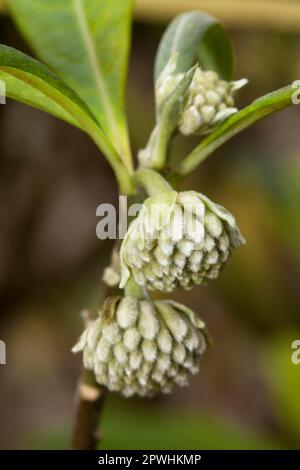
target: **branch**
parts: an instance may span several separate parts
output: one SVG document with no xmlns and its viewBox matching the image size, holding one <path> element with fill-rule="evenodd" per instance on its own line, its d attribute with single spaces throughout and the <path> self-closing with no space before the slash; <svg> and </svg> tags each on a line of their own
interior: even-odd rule
<svg viewBox="0 0 300 470">
<path fill-rule="evenodd" d="M 96 382 L 94 372 L 83 368 L 78 383 L 75 398 L 75 404 L 74 408 L 75 412 L 74 422 L 72 431 L 71 448 L 75 450 L 95 450 L 101 439 L 101 433 L 98 427 L 99 421 L 106 395 L 105 389 Z M 116 240 L 114 248 L 112 251 L 110 269 L 114 271 L 118 269 L 118 252 L 120 241 Z M 110 287 L 102 277 L 101 288 L 101 294 L 102 300 L 114 292 L 117 287 Z M 86 326 L 98 316 L 91 310 L 85 310 L 80 313 Z"/>
<path fill-rule="evenodd" d="M 95 380 L 94 373 L 85 369 L 83 369 L 78 383 L 76 397 L 76 409 L 75 420 L 73 428 L 71 444 L 71 448 L 75 450 L 95 450 L 101 438 L 101 433 L 98 427 L 98 423 L 105 399 L 106 394 L 104 390 Z"/>
<path fill-rule="evenodd" d="M 76 450 L 95 450 L 102 437 L 98 426 L 106 394 L 105 390 L 96 381 L 94 372 L 86 369 L 83 366 L 79 379 L 75 396 L 74 413 L 75 413 L 71 439 L 71 449 Z M 81 315 L 86 326 L 96 318 L 95 312 L 88 310 L 83 310 Z M 103 282 L 102 287 L 102 295 L 105 297 L 107 293 L 107 287 Z"/>
</svg>

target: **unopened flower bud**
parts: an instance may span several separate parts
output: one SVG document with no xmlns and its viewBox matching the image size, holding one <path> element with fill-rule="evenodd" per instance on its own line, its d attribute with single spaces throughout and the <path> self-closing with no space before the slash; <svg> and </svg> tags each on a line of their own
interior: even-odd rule
<svg viewBox="0 0 300 470">
<path fill-rule="evenodd" d="M 248 82 L 246 78 L 241 80 L 228 82 L 219 78 L 218 74 L 212 71 L 205 71 L 197 67 L 190 86 L 184 99 L 184 103 L 181 114 L 179 124 L 179 131 L 184 135 L 190 135 L 210 132 L 214 128 L 230 116 L 238 111 L 234 104 L 234 93 Z"/>
<path fill-rule="evenodd" d="M 153 302 L 129 296 L 119 299 L 108 299 L 109 307 L 106 301 L 98 319 L 90 323 L 73 349 L 73 352 L 83 351 L 83 359 L 84 367 L 94 371 L 97 382 L 105 386 L 111 391 L 117 391 L 128 397 L 135 394 L 142 396 L 151 396 L 160 392 L 169 394 L 175 385 L 187 385 L 189 376 L 198 372 L 199 368 L 199 359 L 206 348 L 207 340 L 204 323 L 197 317 L 193 311 L 182 305 L 175 302 L 166 300 Z"/>
<path fill-rule="evenodd" d="M 178 57 L 178 53 L 173 53 L 165 67 L 158 78 L 155 84 L 155 89 L 156 105 L 158 109 L 159 109 L 164 100 L 170 96 L 174 91 L 176 87 L 184 77 L 184 73 L 175 73 Z"/>
<path fill-rule="evenodd" d="M 136 219 L 131 224 L 121 247 L 120 255 L 122 276 L 120 287 L 124 287 L 131 275 L 137 284 L 144 286 L 151 290 L 170 292 L 177 287 L 190 288 L 195 284 L 202 284 L 218 277 L 221 270 L 226 263 L 233 249 L 244 243 L 244 239 L 240 233 L 234 217 L 223 207 L 214 203 L 202 194 L 193 191 L 181 192 L 170 191 L 161 193 L 156 197 L 151 197 L 146 200 L 142 209 Z"/>
</svg>

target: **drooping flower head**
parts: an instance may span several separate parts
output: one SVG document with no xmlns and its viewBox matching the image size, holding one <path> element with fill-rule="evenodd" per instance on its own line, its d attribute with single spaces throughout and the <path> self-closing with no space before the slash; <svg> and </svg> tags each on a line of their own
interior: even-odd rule
<svg viewBox="0 0 300 470">
<path fill-rule="evenodd" d="M 152 290 L 171 292 L 177 287 L 190 288 L 195 284 L 202 284 L 217 278 L 233 249 L 244 243 L 234 217 L 223 207 L 214 203 L 202 194 L 191 191 L 183 192 L 170 191 L 159 193 L 157 197 L 151 197 L 146 200 L 138 216 L 131 224 L 121 247 L 120 256 L 122 274 L 120 287 L 124 287 L 131 275 L 137 284 Z"/>
<path fill-rule="evenodd" d="M 73 349 L 73 352 L 83 351 L 83 359 L 84 367 L 94 371 L 97 382 L 105 386 L 111 391 L 117 391 L 128 397 L 135 394 L 142 396 L 151 396 L 159 392 L 168 393 L 177 385 L 182 386 L 187 385 L 189 376 L 198 372 L 199 368 L 199 359 L 206 348 L 206 337 L 204 323 L 197 317 L 193 311 L 182 305 L 172 301 L 152 301 L 129 296 L 121 298 L 116 297 L 107 299 L 97 319 L 90 323 Z"/>
</svg>

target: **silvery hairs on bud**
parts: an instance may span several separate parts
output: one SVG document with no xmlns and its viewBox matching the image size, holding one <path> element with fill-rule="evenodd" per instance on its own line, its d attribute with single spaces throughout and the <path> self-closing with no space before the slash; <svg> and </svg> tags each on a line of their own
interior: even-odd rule
<svg viewBox="0 0 300 470">
<path fill-rule="evenodd" d="M 179 127 L 180 133 L 184 135 L 203 134 L 211 131 L 229 117 L 239 111 L 234 105 L 234 93 L 248 83 L 248 79 L 244 79 L 229 82 L 220 79 L 217 73 L 212 71 L 205 71 L 197 66 L 191 84 L 184 99 L 184 103 L 180 118 Z"/>
<path fill-rule="evenodd" d="M 131 275 L 137 284 L 152 290 L 171 292 L 177 287 L 190 288 L 195 284 L 204 284 L 213 279 L 217 278 L 233 250 L 245 242 L 238 228 L 234 217 L 223 207 L 214 203 L 202 194 L 193 191 L 181 192 L 170 191 L 160 192 L 158 196 L 148 198 L 144 203 L 143 207 L 136 219 L 130 225 L 120 250 L 121 272 L 121 282 L 120 287 L 124 287 Z"/>
<path fill-rule="evenodd" d="M 235 81 L 229 81 L 221 80 L 216 72 L 202 70 L 200 66 L 197 66 L 191 83 L 183 99 L 183 103 L 178 125 L 178 129 L 182 135 L 186 135 L 203 134 L 211 131 L 230 116 L 238 111 L 234 104 L 234 93 L 248 83 L 248 79 L 243 79 Z M 177 57 L 175 54 L 169 62 L 157 80 L 156 89 L 156 100 L 158 107 L 174 90 L 183 77 L 182 73 L 175 73 Z"/>
<path fill-rule="evenodd" d="M 163 102 L 167 97 L 173 93 L 176 87 L 184 77 L 184 73 L 175 73 L 176 68 L 178 59 L 178 53 L 174 52 L 171 56 L 165 67 L 162 71 L 157 80 L 155 86 L 155 93 L 156 105 L 158 109 Z"/>
<path fill-rule="evenodd" d="M 170 393 L 175 385 L 183 386 L 187 385 L 189 376 L 198 372 L 199 368 L 199 358 L 206 349 L 207 337 L 204 323 L 189 308 L 170 300 L 165 300 L 153 302 L 149 300 L 141 300 L 131 296 L 126 296 L 122 298 L 108 298 L 98 318 L 89 325 L 73 349 L 73 352 L 83 351 L 83 363 L 85 368 L 93 370 L 98 383 L 105 386 L 111 391 L 121 392 L 124 396 L 130 396 L 136 394 L 142 396 L 151 396 L 157 393 Z"/>
</svg>

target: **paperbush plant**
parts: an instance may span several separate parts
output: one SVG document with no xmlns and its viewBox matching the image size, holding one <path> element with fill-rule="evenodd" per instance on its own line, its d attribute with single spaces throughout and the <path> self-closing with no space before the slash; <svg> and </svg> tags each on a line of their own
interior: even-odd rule
<svg viewBox="0 0 300 470">
<path fill-rule="evenodd" d="M 81 384 L 82 397 L 89 401 L 97 400 L 100 395 L 91 393 L 91 386 L 120 392 L 127 396 L 135 395 L 150 396 L 160 392 L 169 393 L 175 385 L 186 385 L 190 375 L 198 372 L 200 358 L 209 340 L 204 324 L 194 311 L 169 299 L 157 301 L 151 298 L 149 291 L 171 292 L 176 288 L 191 288 L 196 284 L 205 284 L 219 276 L 232 251 L 244 242 L 233 215 L 203 195 L 192 190 L 178 191 L 179 182 L 196 169 L 201 162 L 232 137 L 257 121 L 292 104 L 293 87 L 288 86 L 261 97 L 238 112 L 234 101 L 236 93 L 248 80 L 233 80 L 233 53 L 230 38 L 218 20 L 203 12 L 187 12 L 173 19 L 162 37 L 155 60 L 154 71 L 156 122 L 147 144 L 138 153 L 138 164 L 134 166 L 127 125 L 124 98 L 132 16 L 132 0 L 111 0 L 107 2 L 96 0 L 6 0 L 9 10 L 17 26 L 41 62 L 7 45 L 0 45 L 0 79 L 5 81 L 7 96 L 47 112 L 87 133 L 113 168 L 121 195 L 134 195 L 141 186 L 148 194 L 141 211 L 131 225 L 120 247 L 114 249 L 112 265 L 107 268 L 103 278 L 108 288 L 108 294 L 95 318 L 90 316 L 86 321 L 86 329 L 73 351 L 83 351 L 83 363 L 86 371 L 90 371 Z M 189 155 L 183 155 L 178 167 L 169 169 L 170 143 L 178 132 L 184 136 L 199 135 L 199 142 Z M 93 444 L 77 443 L 73 446 L 89 447 Z"/>
</svg>

